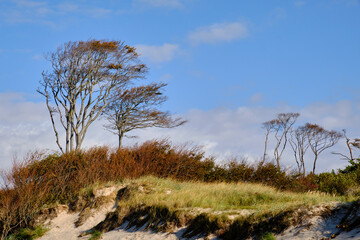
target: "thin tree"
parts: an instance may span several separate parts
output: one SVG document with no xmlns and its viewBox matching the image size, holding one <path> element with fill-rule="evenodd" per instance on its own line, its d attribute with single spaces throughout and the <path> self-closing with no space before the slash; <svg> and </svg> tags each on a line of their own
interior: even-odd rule
<svg viewBox="0 0 360 240">
<path fill-rule="evenodd" d="M 298 113 L 279 113 L 276 119 L 271 120 L 273 123 L 272 130 L 275 134 L 274 133 L 276 141 L 276 142 L 274 150 L 274 159 L 276 160 L 277 166 L 280 170 L 280 160 L 285 149 L 288 141 L 288 135 L 300 114 Z"/>
<path fill-rule="evenodd" d="M 305 126 L 301 126 L 291 131 L 291 137 L 289 140 L 290 145 L 294 153 L 294 155 L 298 168 L 299 174 L 303 174 L 302 175 L 304 178 L 306 173 L 305 164 L 305 160 L 304 158 L 307 151 L 310 145 L 308 139 L 307 129 Z"/>
<path fill-rule="evenodd" d="M 330 131 L 323 128 L 316 124 L 312 124 L 308 123 L 305 126 L 307 134 L 308 142 L 312 151 L 314 154 L 314 158 L 313 169 L 312 173 L 315 173 L 316 164 L 318 159 L 318 156 L 325 150 L 335 145 L 343 135 L 341 132 L 339 132 L 332 130 Z"/>
<path fill-rule="evenodd" d="M 262 162 L 263 163 L 265 162 L 267 153 L 267 149 L 268 141 L 270 133 L 274 130 L 276 124 L 276 120 L 272 120 L 270 121 L 269 121 L 262 123 L 262 128 L 266 130 L 265 135 L 264 152 Z"/>
<path fill-rule="evenodd" d="M 109 123 L 103 126 L 108 130 L 118 136 L 119 143 L 117 144 L 121 149 L 123 137 L 127 136 L 126 134 L 131 131 L 137 129 L 142 129 L 151 127 L 170 128 L 179 126 L 185 123 L 181 118 L 174 118 L 167 112 L 162 111 L 157 108 L 168 98 L 163 93 L 163 88 L 168 84 L 162 83 L 152 83 L 152 84 L 136 87 L 126 90 L 120 89 L 116 89 L 111 96 L 111 100 L 104 110 L 103 113 Z"/>
<path fill-rule="evenodd" d="M 135 79 L 142 78 L 147 71 L 146 66 L 140 63 L 135 48 L 126 45 L 122 42 L 118 41 L 106 41 L 90 40 L 85 42 L 81 41 L 65 43 L 54 52 L 47 55 L 47 60 L 51 63 L 52 71 L 42 73 L 43 78 L 38 92 L 45 97 L 46 102 L 58 146 L 62 153 L 80 149 L 85 137 L 88 127 L 98 118 L 102 111 L 107 105 L 111 90 L 116 87 L 120 88 L 125 86 Z M 60 142 L 57 119 L 65 132 L 65 148 Z"/>
<path fill-rule="evenodd" d="M 345 128 L 344 130 L 343 128 L 343 136 L 345 137 L 345 141 L 349 152 L 349 156 L 346 155 L 341 153 L 335 152 L 331 152 L 334 154 L 342 156 L 344 159 L 348 160 L 350 164 L 354 165 L 355 163 L 355 159 L 353 154 L 355 149 L 359 149 L 360 149 L 360 139 L 358 138 L 356 138 L 352 140 L 351 139 L 347 137 Z M 354 150 L 353 148 L 354 146 L 355 148 Z"/>
</svg>

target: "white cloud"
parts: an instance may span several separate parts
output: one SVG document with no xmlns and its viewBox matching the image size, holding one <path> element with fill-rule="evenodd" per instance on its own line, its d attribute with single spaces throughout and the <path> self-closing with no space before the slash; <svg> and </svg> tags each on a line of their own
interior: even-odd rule
<svg viewBox="0 0 360 240">
<path fill-rule="evenodd" d="M 193 32 L 189 34 L 188 38 L 193 44 L 206 43 L 210 43 L 212 44 L 220 42 L 229 42 L 233 40 L 239 39 L 246 38 L 249 34 L 246 24 L 239 22 L 234 22 L 230 23 L 217 23 L 209 26 L 201 27 L 197 29 Z"/>
<path fill-rule="evenodd" d="M 181 8 L 183 6 L 181 2 L 178 0 L 137 0 L 135 1 L 139 4 L 146 4 L 155 7 L 164 7 L 177 8 Z"/>
<path fill-rule="evenodd" d="M 156 63 L 171 61 L 176 55 L 180 53 L 179 45 L 175 44 L 170 44 L 166 43 L 161 46 L 145 45 L 140 44 L 135 46 L 138 51 L 142 56 L 144 58 Z"/>
<path fill-rule="evenodd" d="M 360 137 L 360 127 L 358 123 L 360 119 L 360 111 L 355 108 L 351 102 L 344 101 L 334 104 L 320 103 L 301 108 L 285 105 L 273 107 L 240 107 L 236 109 L 218 108 L 207 111 L 199 110 L 190 110 L 182 116 L 189 122 L 179 128 L 169 129 L 159 129 L 155 128 L 136 131 L 130 134 L 139 136 L 137 140 L 127 139 L 123 142 L 128 145 L 138 141 L 169 137 L 174 143 L 181 144 L 188 142 L 198 145 L 202 145 L 207 154 L 212 154 L 220 160 L 230 158 L 234 156 L 245 156 L 252 161 L 260 158 L 263 154 L 264 132 L 261 126 L 262 122 L 273 119 L 280 112 L 300 112 L 300 117 L 297 124 L 301 125 L 307 122 L 316 123 L 328 129 L 335 129 L 340 130 L 344 128 L 348 130 L 348 137 Z M 13 155 L 17 153 L 20 157 L 30 150 L 37 149 L 48 149 L 57 150 L 54 136 L 47 111 L 44 103 L 37 103 L 26 101 L 22 94 L 1 93 L 0 98 L 0 168 L 8 168 L 11 164 Z M 100 120 L 95 122 L 89 129 L 84 143 L 84 147 L 99 145 L 117 146 L 117 138 L 102 128 L 104 121 Z M 327 171 L 344 167 L 346 161 L 339 160 L 338 156 L 329 153 L 333 151 L 347 153 L 345 143 L 341 142 L 334 148 L 320 155 L 317 168 L 320 171 Z M 296 166 L 292 153 L 289 149 L 283 156 L 282 164 Z M 309 152 L 308 159 L 308 168 L 309 170 L 312 157 Z M 274 145 L 270 144 L 268 153 L 270 157 Z"/>
</svg>

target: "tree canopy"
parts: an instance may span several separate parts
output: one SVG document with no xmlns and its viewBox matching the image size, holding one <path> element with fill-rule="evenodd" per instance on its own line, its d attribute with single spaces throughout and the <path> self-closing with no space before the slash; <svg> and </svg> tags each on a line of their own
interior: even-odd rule
<svg viewBox="0 0 360 240">
<path fill-rule="evenodd" d="M 162 83 L 151 83 L 151 84 L 139 86 L 124 90 L 120 88 L 116 88 L 111 97 L 109 103 L 104 110 L 103 113 L 109 123 L 105 125 L 105 128 L 119 137 L 119 147 L 121 147 L 123 137 L 129 132 L 136 129 L 141 129 L 151 127 L 171 128 L 179 126 L 186 122 L 180 119 L 182 118 L 173 118 L 169 112 L 159 110 L 158 108 L 167 98 L 163 93 L 163 88 L 168 84 Z"/>
<path fill-rule="evenodd" d="M 127 45 L 120 41 L 91 40 L 87 41 L 78 41 L 65 43 L 54 52 L 48 54 L 47 59 L 51 64 L 52 69 L 49 71 L 43 71 L 43 78 L 37 91 L 45 97 L 53 128 L 56 138 L 56 142 L 62 152 L 67 152 L 79 149 L 83 142 L 88 128 L 99 116 L 108 103 L 109 97 L 113 89 L 125 87 L 135 79 L 143 78 L 147 71 L 147 67 L 139 61 L 135 48 Z M 59 125 L 65 130 L 65 146 L 61 142 L 58 129 Z"/>
</svg>

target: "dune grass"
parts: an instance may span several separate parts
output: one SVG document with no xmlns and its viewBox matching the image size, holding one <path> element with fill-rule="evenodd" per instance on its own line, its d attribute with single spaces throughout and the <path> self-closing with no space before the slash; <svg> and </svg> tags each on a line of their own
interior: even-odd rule
<svg viewBox="0 0 360 240">
<path fill-rule="evenodd" d="M 118 204 L 125 206 L 136 206 L 140 205 L 153 206 L 163 206 L 173 210 L 176 209 L 188 210 L 200 208 L 201 209 L 207 209 L 211 212 L 222 211 L 229 211 L 249 210 L 252 212 L 276 212 L 288 209 L 294 209 L 303 206 L 310 206 L 322 203 L 353 200 L 348 197 L 334 196 L 322 193 L 296 193 L 276 190 L 275 188 L 259 184 L 249 183 L 215 183 L 193 182 L 181 182 L 169 179 L 158 178 L 151 176 L 147 176 L 132 180 L 126 180 L 121 184 L 131 186 L 131 190 L 130 197 Z"/>
<path fill-rule="evenodd" d="M 192 237 L 198 235 L 206 236 L 213 233 L 224 239 L 232 239 L 240 234 L 242 240 L 255 235 L 260 239 L 273 239 L 273 234 L 279 233 L 288 227 L 301 221 L 302 216 L 313 206 L 320 205 L 330 205 L 334 202 L 352 201 L 351 197 L 342 197 L 321 193 L 298 193 L 283 191 L 265 185 L 250 183 L 208 183 L 191 181 L 183 182 L 150 176 L 146 176 L 135 179 L 125 179 L 121 184 L 118 194 L 119 201 L 117 211 L 109 214 L 103 222 L 94 227 L 93 231 L 105 232 L 110 231 L 128 221 L 128 226 L 138 228 L 145 226 L 145 229 L 151 229 L 157 231 L 172 231 L 174 226 L 179 227 L 188 226 L 183 237 Z M 100 188 L 105 185 L 99 184 L 93 190 Z M 112 185 L 107 182 L 106 186 Z"/>
</svg>

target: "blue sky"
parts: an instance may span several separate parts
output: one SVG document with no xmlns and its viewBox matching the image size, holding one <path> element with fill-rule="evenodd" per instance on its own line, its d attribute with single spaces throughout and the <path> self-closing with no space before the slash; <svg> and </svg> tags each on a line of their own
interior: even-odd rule
<svg viewBox="0 0 360 240">
<path fill-rule="evenodd" d="M 178 131 L 190 133 L 181 137 L 179 132 L 167 132 L 163 134 L 181 141 L 192 141 L 203 145 L 219 154 L 225 152 L 250 156 L 261 155 L 261 147 L 250 148 L 244 141 L 250 133 L 258 137 L 254 144 L 262 139 L 261 122 L 273 117 L 279 112 L 300 111 L 304 117 L 298 121 L 315 121 L 329 128 L 350 129 L 353 136 L 360 132 L 354 120 L 360 118 L 358 93 L 360 89 L 360 2 L 356 0 L 281 1 L 277 0 L 249 1 L 227 0 L 114 0 L 94 1 L 0 0 L 0 100 L 0 124 L 0 146 L 7 148 L 7 153 L 0 157 L 7 158 L 12 154 L 34 147 L 54 149 L 54 145 L 45 145 L 52 138 L 51 131 L 43 139 L 34 133 L 34 126 L 44 125 L 44 129 L 49 128 L 42 98 L 36 92 L 42 71 L 49 69 L 49 63 L 43 58 L 44 53 L 55 51 L 58 46 L 68 41 L 95 39 L 120 40 L 137 48 L 143 60 L 150 68 L 148 79 L 152 81 L 167 81 L 168 85 L 166 93 L 169 98 L 164 108 L 189 119 L 189 125 Z M 210 134 L 224 133 L 226 126 L 246 125 L 254 130 L 242 137 L 240 128 L 237 133 L 231 130 L 223 136 L 222 142 L 237 143 L 231 147 L 224 146 Z M 33 141 L 35 145 L 9 143 L 8 138 L 15 135 L 25 139 L 29 137 L 40 140 Z M 139 134 L 158 136 L 159 131 Z M 198 139 L 192 135 L 199 128 Z M 102 144 L 90 139 L 89 144 Z M 30 114 L 25 106 L 32 106 Z M 2 160 L 5 167 L 10 160 Z M 40 118 L 30 117 L 31 112 Z M 13 119 L 23 115 L 22 119 Z"/>
</svg>

